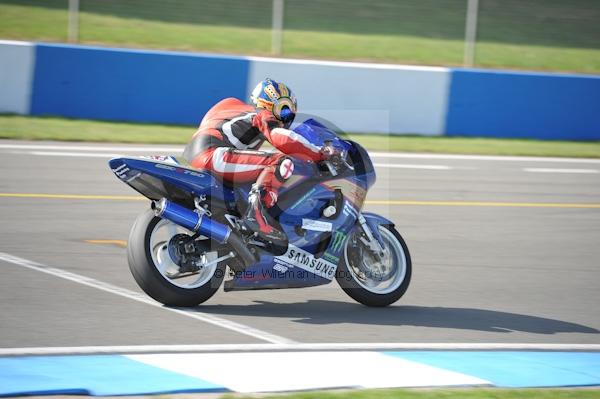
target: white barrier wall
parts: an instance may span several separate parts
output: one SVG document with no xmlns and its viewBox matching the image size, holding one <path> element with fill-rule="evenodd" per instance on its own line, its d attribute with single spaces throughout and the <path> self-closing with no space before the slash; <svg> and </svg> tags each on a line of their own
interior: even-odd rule
<svg viewBox="0 0 600 399">
<path fill-rule="evenodd" d="M 250 57 L 250 68 L 248 80 L 248 93 L 257 82 L 267 77 L 284 82 L 292 88 L 298 98 L 300 113 L 311 113 L 330 120 L 342 129 L 351 132 L 402 133 L 412 133 L 428 135 L 440 135 L 444 134 L 448 95 L 451 77 L 450 70 L 446 68 L 386 65 L 336 62 L 290 60 Z"/>
<path fill-rule="evenodd" d="M 34 70 L 35 54 L 35 47 L 32 43 L 7 41 L 0 41 L 0 112 L 5 113 L 9 113 L 28 114 L 30 110 L 32 83 Z"/>
</svg>

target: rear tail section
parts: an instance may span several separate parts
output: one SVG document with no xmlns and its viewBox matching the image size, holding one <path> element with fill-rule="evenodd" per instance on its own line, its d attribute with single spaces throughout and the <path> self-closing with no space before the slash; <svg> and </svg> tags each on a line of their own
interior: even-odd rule
<svg viewBox="0 0 600 399">
<path fill-rule="evenodd" d="M 155 156 L 157 157 L 140 158 L 126 157 L 110 159 L 109 165 L 114 174 L 122 181 L 146 197 L 154 201 L 167 198 L 173 201 L 192 205 L 194 197 L 209 197 L 225 201 L 233 200 L 233 192 L 225 187 L 209 173 L 192 168 L 178 158 L 169 156 Z"/>
</svg>

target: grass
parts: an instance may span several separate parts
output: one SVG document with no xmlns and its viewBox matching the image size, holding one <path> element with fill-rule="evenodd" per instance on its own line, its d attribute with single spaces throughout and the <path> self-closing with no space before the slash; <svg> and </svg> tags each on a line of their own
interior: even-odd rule
<svg viewBox="0 0 600 399">
<path fill-rule="evenodd" d="M 11 139 L 36 140 L 77 141 L 102 142 L 107 142 L 167 144 L 182 144 L 188 141 L 196 129 L 192 127 L 121 123 L 84 120 L 76 120 L 57 118 L 43 118 L 0 115 L 0 138 Z"/>
<path fill-rule="evenodd" d="M 183 144 L 187 142 L 196 129 L 191 126 L 152 125 L 52 118 L 29 117 L 10 115 L 0 115 L 0 138 L 9 139 L 75 141 L 106 142 Z M 397 136 L 356 134 L 350 134 L 350 138 L 360 143 L 370 150 L 387 151 L 498 155 L 544 156 L 567 157 L 579 157 L 600 158 L 600 141 L 590 142 L 549 141 L 511 139 L 501 139 L 449 137 Z"/>
<path fill-rule="evenodd" d="M 460 65 L 462 61 L 466 0 L 374 0 L 367 6 L 360 0 L 286 0 L 283 56 L 295 57 L 438 65 Z M 263 0 L 224 0 L 218 3 L 196 0 L 162 1 L 130 0 L 126 2 L 113 0 L 87 0 L 82 3 L 80 22 L 80 42 L 115 46 L 242 54 L 269 55 L 271 44 L 270 18 L 272 1 Z M 555 0 L 486 0 L 481 2 L 481 10 L 476 62 L 479 66 L 600 73 L 600 3 L 594 0 L 574 0 L 570 2 Z M 66 41 L 67 31 L 66 0 L 0 0 L 0 38 L 24 40 Z"/>
<path fill-rule="evenodd" d="M 596 389 L 425 389 L 418 390 L 398 389 L 381 389 L 377 390 L 367 390 L 336 392 L 311 392 L 283 395 L 265 396 L 265 398 L 274 399 L 368 399 L 390 399 L 394 398 L 409 399 L 572 399 L 591 399 L 600 398 L 600 390 Z M 250 397 L 225 395 L 221 398 L 239 399 L 246 398 L 256 398 L 257 396 Z"/>
</svg>

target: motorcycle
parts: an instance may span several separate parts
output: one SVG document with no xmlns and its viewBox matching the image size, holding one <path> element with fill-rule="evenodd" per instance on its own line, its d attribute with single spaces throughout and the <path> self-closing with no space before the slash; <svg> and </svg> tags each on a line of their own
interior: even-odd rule
<svg viewBox="0 0 600 399">
<path fill-rule="evenodd" d="M 141 289 L 151 297 L 165 305 L 185 307 L 195 306 L 209 300 L 223 283 L 225 291 L 311 287 L 330 283 L 335 279 L 350 297 L 367 306 L 382 307 L 392 304 L 402 297 L 410 283 L 412 268 L 411 259 L 406 243 L 391 221 L 377 214 L 362 211 L 367 192 L 376 180 L 374 167 L 366 150 L 356 142 L 343 139 L 332 129 L 313 119 L 308 119 L 294 128 L 295 132 L 317 146 L 329 146 L 337 156 L 318 163 L 294 158 L 294 172 L 280 190 L 278 203 L 268 211 L 288 238 L 284 243 L 265 242 L 245 229 L 242 218 L 251 184 L 231 184 L 213 176 L 209 171 L 192 168 L 183 158 L 175 156 L 121 157 L 110 159 L 109 165 L 113 173 L 122 181 L 151 201 L 151 206 L 136 219 L 129 236 L 127 254 L 130 271 Z"/>
</svg>

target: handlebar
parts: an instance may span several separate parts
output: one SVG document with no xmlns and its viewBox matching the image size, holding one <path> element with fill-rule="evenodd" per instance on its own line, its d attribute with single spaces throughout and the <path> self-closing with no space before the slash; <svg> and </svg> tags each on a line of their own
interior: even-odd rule
<svg viewBox="0 0 600 399">
<path fill-rule="evenodd" d="M 329 158 L 319 163 L 324 166 L 331 176 L 335 177 L 347 169 L 354 171 L 354 167 L 346 160 L 348 155 L 347 151 L 342 151 L 340 152 L 334 152 Z"/>
</svg>

